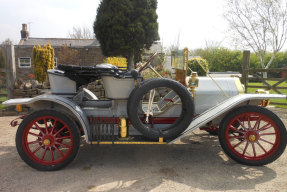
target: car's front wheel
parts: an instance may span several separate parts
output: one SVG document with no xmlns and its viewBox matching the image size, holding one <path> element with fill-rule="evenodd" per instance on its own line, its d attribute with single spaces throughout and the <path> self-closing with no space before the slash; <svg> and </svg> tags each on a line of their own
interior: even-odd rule
<svg viewBox="0 0 287 192">
<path fill-rule="evenodd" d="M 286 140 L 287 142 L 286 133 L 286 129 L 284 125 L 277 115 L 270 111 L 264 108 L 256 106 L 244 106 L 230 112 L 222 121 L 219 131 L 219 137 L 220 143 L 223 149 L 228 156 L 234 160 L 240 163 L 248 165 L 264 165 L 272 162 L 279 158 L 284 151 L 286 147 Z"/>
</svg>

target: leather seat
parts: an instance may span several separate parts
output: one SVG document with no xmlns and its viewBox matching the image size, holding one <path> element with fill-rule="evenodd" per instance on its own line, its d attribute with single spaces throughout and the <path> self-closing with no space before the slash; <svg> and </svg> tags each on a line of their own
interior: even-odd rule
<svg viewBox="0 0 287 192">
<path fill-rule="evenodd" d="M 59 70 L 64 71 L 64 75 L 77 83 L 77 87 L 84 85 L 99 79 L 103 76 L 112 76 L 118 78 L 126 78 L 127 71 L 120 70 L 119 68 L 113 65 L 106 63 L 102 64 L 100 64 L 93 66 L 83 66 L 67 65 L 63 65 L 59 64 L 57 67 Z"/>
<path fill-rule="evenodd" d="M 119 70 L 118 67 L 107 63 L 102 63 L 104 64 L 100 64 L 93 66 L 84 66 L 68 65 L 62 65 L 60 64 L 56 67 L 60 70 L 65 71 L 72 71 L 76 72 L 83 71 L 112 71 Z"/>
</svg>

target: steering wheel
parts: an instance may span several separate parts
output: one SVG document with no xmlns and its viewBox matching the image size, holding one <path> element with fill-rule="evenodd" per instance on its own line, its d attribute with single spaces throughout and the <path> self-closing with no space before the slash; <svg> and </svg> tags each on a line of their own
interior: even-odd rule
<svg viewBox="0 0 287 192">
<path fill-rule="evenodd" d="M 146 62 L 143 66 L 140 67 L 138 71 L 139 73 L 145 69 L 148 65 L 155 57 L 158 53 L 156 51 Z"/>
</svg>

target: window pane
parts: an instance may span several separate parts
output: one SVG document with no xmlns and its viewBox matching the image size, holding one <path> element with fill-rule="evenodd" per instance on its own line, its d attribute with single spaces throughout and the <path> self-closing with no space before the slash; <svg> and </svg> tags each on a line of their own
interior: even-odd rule
<svg viewBox="0 0 287 192">
<path fill-rule="evenodd" d="M 19 67 L 31 67 L 31 58 L 19 58 Z"/>
<path fill-rule="evenodd" d="M 57 65 L 57 59 L 58 58 L 54 57 L 54 66 L 56 69 Z"/>
</svg>

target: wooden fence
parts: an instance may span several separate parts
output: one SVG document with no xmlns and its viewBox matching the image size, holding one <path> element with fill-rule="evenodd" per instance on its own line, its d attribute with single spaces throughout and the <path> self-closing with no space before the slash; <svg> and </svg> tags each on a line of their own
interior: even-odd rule
<svg viewBox="0 0 287 192">
<path fill-rule="evenodd" d="M 259 69 L 251 69 L 249 68 L 250 64 L 249 60 L 250 56 L 250 51 L 244 51 L 243 54 L 243 71 L 241 80 L 245 87 L 245 92 L 247 93 L 248 92 L 248 88 L 255 88 L 268 90 L 273 90 L 275 93 L 282 94 L 282 90 L 287 90 L 287 86 L 282 86 L 282 83 L 287 82 L 287 77 L 277 78 L 263 78 L 262 75 L 264 73 L 277 73 L 286 72 L 287 74 L 287 69 Z M 254 86 L 256 85 L 251 85 L 247 84 L 251 81 L 254 82 L 254 81 L 258 82 L 262 82 L 262 85 Z M 278 105 L 283 105 L 287 106 L 287 103 L 271 102 L 271 104 Z M 275 81 L 274 85 L 267 81 Z"/>
</svg>

